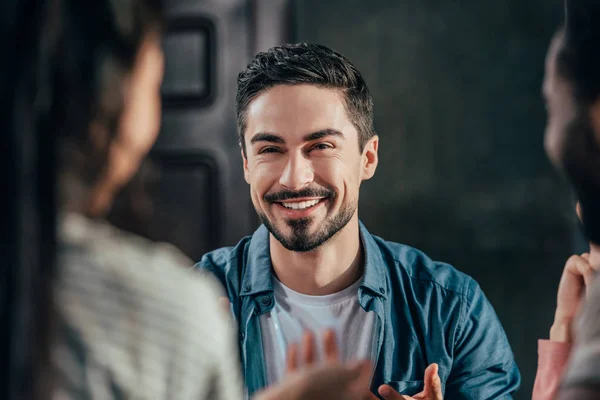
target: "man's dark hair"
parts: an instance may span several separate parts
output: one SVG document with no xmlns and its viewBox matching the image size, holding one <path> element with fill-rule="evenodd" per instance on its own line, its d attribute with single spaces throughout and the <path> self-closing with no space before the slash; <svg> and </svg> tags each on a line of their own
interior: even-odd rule
<svg viewBox="0 0 600 400">
<path fill-rule="evenodd" d="M 566 0 L 566 23 L 562 35 L 560 48 L 557 58 L 557 72 L 571 84 L 575 100 L 579 106 L 585 107 L 596 102 L 600 96 L 600 2 L 596 0 Z"/>
<path fill-rule="evenodd" d="M 565 0 L 566 22 L 564 29 L 558 33 L 559 46 L 556 59 L 557 74 L 563 78 L 571 87 L 574 101 L 578 116 L 572 120 L 566 128 L 568 140 L 560 147 L 562 168 L 568 177 L 581 206 L 581 219 L 586 237 L 594 243 L 600 243 L 600 189 L 596 162 L 600 149 L 594 137 L 594 131 L 589 114 L 589 108 L 600 100 L 600 23 L 600 2 L 596 0 Z"/>
<path fill-rule="evenodd" d="M 246 151 L 244 137 L 247 121 L 247 109 L 251 101 L 263 92 L 277 85 L 286 85 L 309 84 L 321 87 L 339 90 L 345 101 L 345 107 L 349 118 L 357 130 L 359 139 L 359 148 L 361 153 L 367 141 L 375 135 L 373 124 L 373 102 L 366 83 L 361 74 L 349 60 L 340 54 L 322 45 L 299 43 L 297 44 L 285 44 L 271 48 L 266 52 L 258 53 L 243 72 L 238 75 L 237 85 L 236 108 L 237 126 L 240 143 L 245 155 Z"/>
</svg>

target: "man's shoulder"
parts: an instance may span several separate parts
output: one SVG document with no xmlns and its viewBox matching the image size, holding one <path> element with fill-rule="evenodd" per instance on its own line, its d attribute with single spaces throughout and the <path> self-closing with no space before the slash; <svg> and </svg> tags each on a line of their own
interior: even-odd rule
<svg viewBox="0 0 600 400">
<path fill-rule="evenodd" d="M 406 277 L 411 280 L 412 284 L 428 285 L 432 287 L 436 287 L 443 290 L 454 292 L 459 295 L 471 296 L 473 291 L 478 289 L 478 285 L 472 277 L 460 271 L 452 265 L 445 262 L 435 261 L 422 251 L 418 249 L 405 244 L 388 241 L 378 237 L 374 238 L 385 257 L 393 261 L 394 268 L 399 277 Z"/>
<path fill-rule="evenodd" d="M 247 236 L 242 239 L 234 246 L 228 246 L 219 248 L 209 252 L 202 256 L 201 260 L 197 262 L 193 267 L 196 269 L 206 270 L 215 273 L 218 277 L 232 269 L 240 269 L 244 255 L 251 240 L 251 236 Z"/>
</svg>

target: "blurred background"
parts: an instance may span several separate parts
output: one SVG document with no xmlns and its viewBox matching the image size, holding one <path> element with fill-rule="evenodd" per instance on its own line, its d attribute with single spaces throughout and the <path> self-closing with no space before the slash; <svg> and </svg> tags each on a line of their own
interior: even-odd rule
<svg viewBox="0 0 600 400">
<path fill-rule="evenodd" d="M 167 0 L 170 24 L 164 43 L 167 59 L 164 95 L 163 129 L 149 163 L 121 197 L 110 218 L 121 227 L 176 244 L 195 260 L 213 248 L 237 243 L 241 237 L 251 234 L 258 225 L 243 175 L 235 125 L 234 105 L 236 77 L 255 53 L 285 41 L 305 41 L 323 44 L 343 53 L 358 67 L 367 81 L 375 101 L 375 126 L 380 138 L 380 163 L 374 179 L 363 184 L 359 215 L 373 234 L 417 247 L 435 259 L 449 263 L 478 280 L 503 323 L 524 379 L 516 399 L 530 399 L 537 362 L 537 338 L 547 338 L 554 311 L 556 291 L 563 265 L 570 254 L 583 251 L 585 244 L 578 234 L 572 198 L 567 187 L 548 162 L 543 149 L 545 113 L 540 93 L 546 49 L 563 16 L 562 0 L 451 1 L 382 0 Z M 139 204 L 138 190 L 150 191 L 153 203 Z"/>
</svg>

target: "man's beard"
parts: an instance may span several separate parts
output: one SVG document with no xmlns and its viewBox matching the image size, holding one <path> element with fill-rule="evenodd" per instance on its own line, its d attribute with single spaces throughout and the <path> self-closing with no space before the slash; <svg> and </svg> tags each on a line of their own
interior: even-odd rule
<svg viewBox="0 0 600 400">
<path fill-rule="evenodd" d="M 357 208 L 357 203 L 354 202 L 342 208 L 339 213 L 331 218 L 324 221 L 322 226 L 312 235 L 309 231 L 314 218 L 309 217 L 291 220 L 285 220 L 285 222 L 292 231 L 291 235 L 287 236 L 276 227 L 268 218 L 265 214 L 258 212 L 259 217 L 272 235 L 288 250 L 296 252 L 308 252 L 317 248 L 329 240 L 343 228 L 345 227 L 352 218 Z"/>
<path fill-rule="evenodd" d="M 594 130 L 586 109 L 581 109 L 577 112 L 577 116 L 570 121 L 565 128 L 565 145 L 561 160 L 563 170 L 574 190 L 581 206 L 581 220 L 587 239 L 599 245 L 600 243 L 600 147 L 595 137 Z"/>
<path fill-rule="evenodd" d="M 571 183 L 576 187 L 584 186 L 585 189 L 600 193 L 600 146 L 595 137 L 594 130 L 590 118 L 587 114 L 587 109 L 579 107 L 575 117 L 565 126 L 565 130 L 563 134 L 565 138 L 563 143 L 560 162 L 560 166 L 566 174 Z"/>
</svg>

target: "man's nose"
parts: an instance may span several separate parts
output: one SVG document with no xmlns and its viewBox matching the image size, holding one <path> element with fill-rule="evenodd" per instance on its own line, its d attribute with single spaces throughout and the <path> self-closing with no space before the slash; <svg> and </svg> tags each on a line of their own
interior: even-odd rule
<svg viewBox="0 0 600 400">
<path fill-rule="evenodd" d="M 279 183 L 284 187 L 291 190 L 298 190 L 313 182 L 314 174 L 311 163 L 307 158 L 300 154 L 292 154 L 287 161 L 280 178 Z"/>
</svg>

